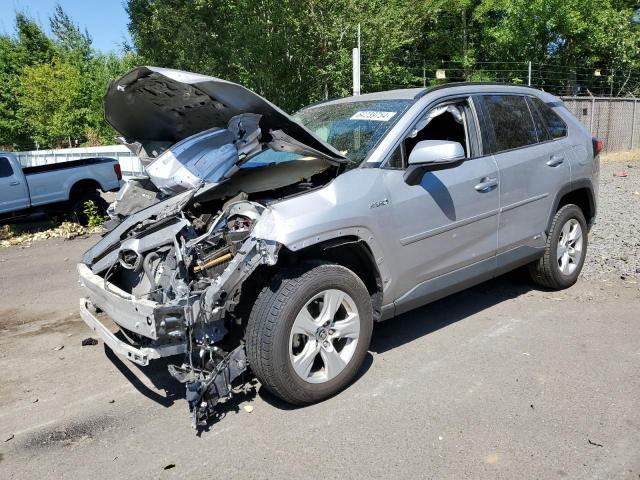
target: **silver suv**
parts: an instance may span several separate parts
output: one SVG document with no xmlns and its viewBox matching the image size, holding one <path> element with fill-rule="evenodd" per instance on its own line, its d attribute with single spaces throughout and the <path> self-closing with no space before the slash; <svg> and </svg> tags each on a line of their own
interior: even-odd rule
<svg viewBox="0 0 640 480">
<path fill-rule="evenodd" d="M 249 368 L 266 388 L 285 401 L 299 405 L 321 401 L 345 388 L 359 369 L 367 352 L 374 324 L 526 264 L 534 281 L 548 289 L 564 289 L 576 282 L 587 252 L 587 231 L 595 218 L 600 146 L 556 98 L 534 88 L 489 84 L 450 84 L 438 87 L 389 91 L 323 102 L 306 108 L 291 116 L 243 86 L 193 73 L 141 66 L 110 85 L 105 102 L 106 118 L 145 164 L 145 175 L 127 181 L 111 208 L 107 234 L 85 254 L 77 269 L 87 296 L 81 300 L 81 315 L 112 350 L 143 366 L 159 357 L 182 355 L 169 372 L 184 384 L 194 424 L 201 422 L 217 401 L 230 395 L 235 378 Z M 107 317 L 115 322 L 121 332 L 113 334 Z"/>
</svg>

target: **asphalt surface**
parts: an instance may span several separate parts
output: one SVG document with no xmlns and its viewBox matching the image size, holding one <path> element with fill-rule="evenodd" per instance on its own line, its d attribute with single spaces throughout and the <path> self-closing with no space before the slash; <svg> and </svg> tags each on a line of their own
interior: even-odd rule
<svg viewBox="0 0 640 480">
<path fill-rule="evenodd" d="M 103 345 L 81 347 L 81 341 L 93 333 L 79 320 L 75 261 L 95 239 L 37 241 L 29 248 L 0 248 L 0 478 L 376 478 L 607 478 L 640 479 L 640 337 L 639 333 L 640 287 L 637 276 L 621 278 L 616 270 L 597 279 L 587 276 L 566 292 L 539 291 L 518 274 L 510 274 L 376 326 L 371 351 L 357 380 L 344 393 L 317 405 L 296 409 L 283 404 L 258 385 L 221 406 L 219 418 L 198 435 L 192 430 L 182 387 L 170 378 L 162 361 L 145 370 L 106 354 Z"/>
</svg>

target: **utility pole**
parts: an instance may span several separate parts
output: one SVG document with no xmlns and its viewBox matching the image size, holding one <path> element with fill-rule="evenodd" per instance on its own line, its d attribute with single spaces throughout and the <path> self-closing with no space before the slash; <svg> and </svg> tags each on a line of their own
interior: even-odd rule
<svg viewBox="0 0 640 480">
<path fill-rule="evenodd" d="M 531 86 L 532 82 L 532 63 L 530 60 L 528 63 L 528 86 Z"/>
<path fill-rule="evenodd" d="M 360 86 L 360 62 L 361 58 L 360 54 L 361 38 L 361 27 L 358 23 L 357 36 L 357 47 L 353 49 L 353 95 L 355 96 L 360 95 L 361 91 Z"/>
</svg>

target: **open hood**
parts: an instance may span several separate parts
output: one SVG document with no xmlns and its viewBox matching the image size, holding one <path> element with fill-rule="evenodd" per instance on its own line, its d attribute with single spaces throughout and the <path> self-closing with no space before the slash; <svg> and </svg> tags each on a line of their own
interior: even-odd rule
<svg viewBox="0 0 640 480">
<path fill-rule="evenodd" d="M 189 137 L 214 128 L 227 129 L 234 118 L 246 114 L 259 115 L 260 142 L 276 150 L 303 154 L 338 162 L 344 161 L 344 157 L 334 148 L 319 138 L 279 108 L 254 92 L 240 85 L 213 77 L 182 71 L 155 67 L 143 66 L 134 69 L 110 84 L 105 99 L 105 117 L 108 123 L 125 138 L 126 142 L 137 145 L 143 163 L 147 163 L 167 148 Z"/>
</svg>

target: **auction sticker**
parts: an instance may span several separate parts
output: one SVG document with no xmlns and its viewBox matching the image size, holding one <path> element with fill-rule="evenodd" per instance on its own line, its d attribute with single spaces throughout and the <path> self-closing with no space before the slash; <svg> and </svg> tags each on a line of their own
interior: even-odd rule
<svg viewBox="0 0 640 480">
<path fill-rule="evenodd" d="M 396 112 L 374 111 L 358 111 L 349 119 L 354 120 L 360 120 L 375 121 L 386 122 L 395 116 Z"/>
</svg>

